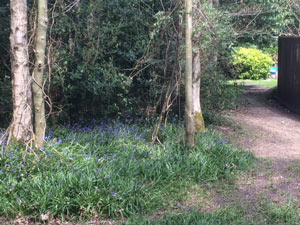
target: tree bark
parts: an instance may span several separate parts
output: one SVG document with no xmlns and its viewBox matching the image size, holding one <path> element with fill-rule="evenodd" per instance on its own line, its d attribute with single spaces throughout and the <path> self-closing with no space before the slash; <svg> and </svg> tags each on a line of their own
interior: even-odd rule
<svg viewBox="0 0 300 225">
<path fill-rule="evenodd" d="M 34 108 L 35 128 L 35 143 L 37 147 L 41 147 L 43 144 L 45 136 L 46 122 L 45 117 L 44 94 L 43 82 L 43 78 L 45 67 L 45 56 L 47 36 L 47 27 L 48 23 L 47 8 L 47 0 L 38 0 L 38 20 L 36 42 L 35 51 L 36 57 L 35 66 L 34 70 L 33 75 L 34 80 L 32 85 L 33 95 Z"/>
<path fill-rule="evenodd" d="M 29 69 L 28 41 L 27 32 L 27 0 L 10 0 L 11 21 L 10 38 L 11 61 L 12 81 L 13 112 L 13 116 L 11 124 L 9 128 L 9 139 L 12 138 L 16 141 L 19 142 L 19 141 L 27 143 L 32 139 L 33 132 L 32 131 L 32 106 L 31 79 Z"/>
<path fill-rule="evenodd" d="M 185 34 L 186 50 L 186 54 L 185 77 L 185 119 L 186 141 L 186 145 L 191 148 L 195 147 L 194 146 L 194 122 L 193 105 L 192 74 L 193 76 L 192 66 L 193 68 L 192 49 L 192 28 L 193 30 L 192 21 L 192 6 L 193 1 L 191 0 L 185 0 L 186 7 L 185 18 Z"/>
<path fill-rule="evenodd" d="M 220 3 L 219 0 L 212 0 L 212 2 L 215 7 L 219 7 Z"/>
<path fill-rule="evenodd" d="M 205 126 L 201 108 L 200 99 L 201 79 L 201 62 L 200 49 L 198 45 L 194 43 L 193 51 L 194 49 L 193 66 L 193 101 L 194 121 L 194 125 L 195 133 L 200 133 L 204 131 L 205 130 Z"/>
<path fill-rule="evenodd" d="M 216 7 L 218 7 L 220 5 L 220 1 L 218 0 L 207 0 L 207 3 L 214 5 Z"/>
</svg>

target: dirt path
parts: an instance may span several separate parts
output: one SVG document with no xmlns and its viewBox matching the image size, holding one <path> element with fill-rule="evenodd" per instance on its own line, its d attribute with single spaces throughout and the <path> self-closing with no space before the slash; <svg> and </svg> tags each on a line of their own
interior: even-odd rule
<svg viewBox="0 0 300 225">
<path fill-rule="evenodd" d="M 240 132 L 232 131 L 234 141 L 250 151 L 261 160 L 255 173 L 251 176 L 241 178 L 238 183 L 237 196 L 243 201 L 248 201 L 253 203 L 257 203 L 259 198 L 265 198 L 269 200 L 273 203 L 285 203 L 292 200 L 296 202 L 300 208 L 300 117 L 279 106 L 278 104 L 270 103 L 266 98 L 268 89 L 260 86 L 250 86 L 250 88 L 245 94 L 246 106 L 238 110 L 231 113 L 230 118 L 237 122 L 242 127 L 242 132 Z"/>
</svg>

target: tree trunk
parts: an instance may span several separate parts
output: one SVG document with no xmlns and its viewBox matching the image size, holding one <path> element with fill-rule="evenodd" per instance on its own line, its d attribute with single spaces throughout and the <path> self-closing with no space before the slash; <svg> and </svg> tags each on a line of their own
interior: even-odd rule
<svg viewBox="0 0 300 225">
<path fill-rule="evenodd" d="M 212 2 L 215 7 L 219 7 L 220 3 L 219 0 L 212 0 Z"/>
<path fill-rule="evenodd" d="M 27 0 L 10 0 L 11 20 L 10 40 L 11 56 L 12 85 L 13 109 L 13 116 L 11 124 L 9 128 L 9 139 L 12 137 L 14 141 L 20 142 L 19 141 L 27 143 L 32 139 L 33 132 L 32 131 L 32 108 L 31 79 L 29 71 L 28 39 L 27 36 Z"/>
<path fill-rule="evenodd" d="M 45 116 L 44 96 L 43 79 L 44 72 L 45 66 L 45 57 L 47 34 L 47 27 L 48 23 L 47 10 L 47 0 L 38 0 L 38 20 L 36 42 L 35 51 L 36 57 L 35 66 L 34 70 L 33 75 L 34 80 L 32 85 L 34 105 L 35 127 L 35 143 L 37 147 L 42 147 L 45 136 L 46 123 Z"/>
<path fill-rule="evenodd" d="M 200 133 L 204 131 L 205 129 L 204 121 L 201 108 L 200 99 L 201 76 L 201 69 L 200 50 L 199 45 L 195 44 L 193 49 L 195 53 L 194 52 L 193 63 L 193 101 L 194 121 L 194 128 L 196 133 Z"/>
<path fill-rule="evenodd" d="M 191 148 L 195 147 L 194 146 L 194 125 L 193 104 L 193 100 L 192 79 L 192 75 L 193 73 L 192 68 L 193 64 L 192 53 L 192 28 L 193 30 L 192 21 L 192 0 L 185 0 L 186 7 L 185 18 L 185 25 L 186 29 L 185 30 L 186 52 L 185 78 L 185 118 L 186 140 L 186 145 Z"/>
<path fill-rule="evenodd" d="M 218 7 L 220 4 L 219 0 L 207 0 L 207 3 L 214 5 L 216 7 Z"/>
</svg>

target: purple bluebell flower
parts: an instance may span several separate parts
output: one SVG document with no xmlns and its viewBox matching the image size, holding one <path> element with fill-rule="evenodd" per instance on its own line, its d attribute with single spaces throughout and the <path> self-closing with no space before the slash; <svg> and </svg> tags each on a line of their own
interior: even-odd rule
<svg viewBox="0 0 300 225">
<path fill-rule="evenodd" d="M 60 139 L 54 144 L 59 145 L 62 143 L 62 139 L 58 138 Z"/>
</svg>

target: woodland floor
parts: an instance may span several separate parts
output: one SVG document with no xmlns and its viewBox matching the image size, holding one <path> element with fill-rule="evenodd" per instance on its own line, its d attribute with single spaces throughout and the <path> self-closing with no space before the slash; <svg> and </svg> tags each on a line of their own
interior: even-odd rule
<svg viewBox="0 0 300 225">
<path fill-rule="evenodd" d="M 247 85 L 247 89 L 242 100 L 242 106 L 237 109 L 229 112 L 226 116 L 230 124 L 221 126 L 217 129 L 228 139 L 235 145 L 253 153 L 257 159 L 255 163 L 255 168 L 242 174 L 236 179 L 232 181 L 223 181 L 191 187 L 188 199 L 183 202 L 179 202 L 172 208 L 171 213 L 175 211 L 188 211 L 193 207 L 204 213 L 211 213 L 228 208 L 231 210 L 240 209 L 246 212 L 246 224 L 265 224 L 269 225 L 280 224 L 292 225 L 293 224 L 300 224 L 300 116 L 292 113 L 278 104 L 275 100 L 269 99 L 272 90 L 267 87 L 256 85 Z M 165 212 L 160 212 L 152 217 L 159 220 L 164 216 Z"/>
<path fill-rule="evenodd" d="M 293 114 L 279 105 L 273 100 L 266 98 L 270 93 L 270 89 L 266 87 L 253 85 L 249 85 L 247 90 L 244 95 L 242 107 L 228 113 L 227 118 L 233 122 L 232 124 L 219 127 L 224 136 L 240 147 L 253 153 L 257 159 L 255 168 L 250 171 L 244 172 L 240 177 L 233 181 L 212 183 L 199 186 L 191 187 L 187 201 L 174 203 L 171 209 L 167 209 L 163 212 L 157 212 L 149 219 L 161 219 L 166 213 L 188 211 L 192 207 L 197 208 L 202 212 L 212 213 L 217 210 L 231 207 L 242 208 L 246 211 L 246 218 L 249 218 L 249 224 L 300 224 L 300 116 Z M 289 210 L 296 211 L 296 219 L 291 222 L 288 218 L 279 220 L 270 220 L 270 207 L 274 210 L 283 210 L 283 215 L 289 215 Z M 97 219 L 86 224 L 120 224 L 116 221 L 100 221 Z M 73 224 L 71 223 L 62 223 L 58 221 L 49 224 Z M 8 224 L 24 224 L 21 219 L 21 223 L 16 221 Z"/>
</svg>

